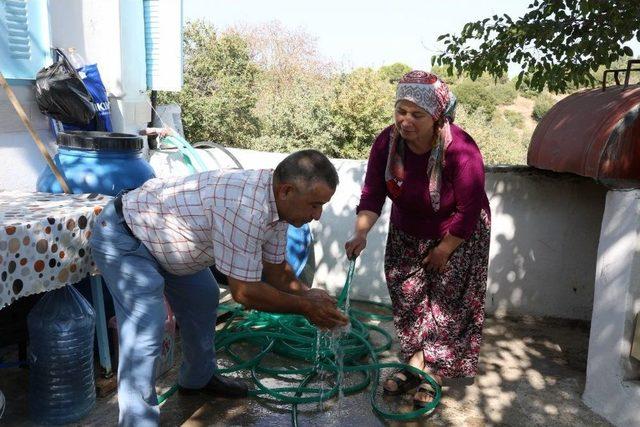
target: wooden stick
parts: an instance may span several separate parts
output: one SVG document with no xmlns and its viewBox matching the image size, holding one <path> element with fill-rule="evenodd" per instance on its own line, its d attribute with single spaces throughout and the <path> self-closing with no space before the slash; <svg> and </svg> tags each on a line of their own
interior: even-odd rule
<svg viewBox="0 0 640 427">
<path fill-rule="evenodd" d="M 0 84 L 5 90 L 10 101 L 21 120 L 31 135 L 39 149 L 65 193 L 71 194 L 72 192 L 64 178 L 57 167 L 39 136 L 35 131 L 30 121 L 16 96 L 1 72 L 0 73 Z"/>
</svg>

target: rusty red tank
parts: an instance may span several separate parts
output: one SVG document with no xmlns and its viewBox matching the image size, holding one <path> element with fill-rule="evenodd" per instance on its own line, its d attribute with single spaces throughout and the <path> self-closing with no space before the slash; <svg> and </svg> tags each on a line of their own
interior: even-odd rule
<svg viewBox="0 0 640 427">
<path fill-rule="evenodd" d="M 528 153 L 528 164 L 534 167 L 559 172 L 568 172 L 606 182 L 640 181 L 640 86 L 636 85 L 625 87 L 621 85 L 607 88 L 588 90 L 573 94 L 558 102 L 542 119 L 534 131 Z"/>
</svg>

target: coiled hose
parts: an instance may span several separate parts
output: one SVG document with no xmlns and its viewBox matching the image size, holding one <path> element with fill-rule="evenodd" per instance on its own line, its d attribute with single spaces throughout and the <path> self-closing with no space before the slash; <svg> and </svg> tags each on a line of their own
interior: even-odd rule
<svg viewBox="0 0 640 427">
<path fill-rule="evenodd" d="M 298 404 L 317 403 L 333 398 L 342 391 L 346 395 L 357 393 L 371 384 L 370 400 L 373 410 L 384 418 L 395 420 L 412 420 L 432 411 L 440 403 L 441 389 L 438 383 L 423 371 L 402 363 L 380 363 L 377 358 L 379 354 L 391 348 L 392 338 L 383 328 L 361 322 L 362 318 L 386 320 L 392 319 L 390 315 L 379 315 L 351 308 L 348 297 L 356 263 L 351 260 L 345 284 L 338 298 L 338 307 L 347 312 L 350 322 L 350 328 L 343 332 L 337 341 L 337 347 L 329 342 L 328 333 L 323 333 L 301 315 L 279 314 L 256 311 L 246 311 L 239 305 L 221 305 L 219 310 L 230 311 L 231 315 L 220 330 L 216 332 L 215 346 L 218 354 L 224 352 L 236 363 L 231 367 L 220 369 L 220 374 L 244 370 L 250 371 L 255 387 L 249 395 L 273 400 L 277 403 L 292 403 L 292 424 L 297 427 Z M 376 391 L 380 384 L 380 372 L 384 368 L 406 369 L 421 377 L 424 382 L 428 382 L 435 392 L 433 401 L 416 410 L 402 413 L 386 412 L 376 400 Z M 305 367 L 295 368 L 276 368 L 261 365 L 262 358 L 271 353 L 301 361 Z M 298 385 L 273 388 L 264 384 L 263 379 L 283 376 L 301 378 Z M 335 377 L 334 386 L 329 389 L 309 386 L 316 377 L 329 372 Z M 234 351 L 234 346 L 241 344 L 248 345 L 262 349 L 251 359 L 244 359 Z M 358 374 L 361 380 L 340 390 L 343 373 Z M 385 343 L 375 346 L 369 341 L 372 332 L 383 335 Z M 174 386 L 158 398 L 160 404 L 178 389 Z M 375 304 L 385 308 L 390 312 L 390 306 L 383 304 Z M 343 356 L 341 364 L 336 354 Z"/>
</svg>

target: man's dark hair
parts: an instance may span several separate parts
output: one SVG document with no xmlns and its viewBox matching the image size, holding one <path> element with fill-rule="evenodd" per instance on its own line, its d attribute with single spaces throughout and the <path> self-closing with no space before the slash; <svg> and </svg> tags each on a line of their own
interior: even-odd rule
<svg viewBox="0 0 640 427">
<path fill-rule="evenodd" d="M 311 149 L 305 149 L 293 153 L 288 156 L 278 164 L 274 172 L 274 178 L 277 183 L 293 183 L 310 184 L 320 181 L 325 183 L 335 191 L 339 181 L 337 171 L 329 159 L 319 151 Z"/>
</svg>

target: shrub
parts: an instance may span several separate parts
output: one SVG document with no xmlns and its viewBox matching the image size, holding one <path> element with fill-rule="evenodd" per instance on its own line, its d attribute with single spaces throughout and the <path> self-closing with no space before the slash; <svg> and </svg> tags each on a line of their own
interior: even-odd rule
<svg viewBox="0 0 640 427">
<path fill-rule="evenodd" d="M 459 105 L 464 105 L 465 109 L 470 113 L 481 110 L 488 117 L 492 116 L 496 108 L 497 101 L 495 95 L 479 82 L 464 81 L 452 87 L 452 90 L 457 97 Z"/>
<path fill-rule="evenodd" d="M 229 146 L 266 151 L 288 152 L 302 148 L 315 148 L 334 158 L 364 159 L 368 156 L 372 142 L 377 134 L 393 121 L 394 94 L 396 85 L 391 84 L 409 69 L 404 64 L 394 64 L 377 69 L 362 68 L 339 74 L 332 64 L 320 60 L 311 38 L 304 34 L 284 32 L 277 25 L 246 33 L 230 32 L 218 34 L 211 25 L 198 21 L 186 25 L 184 38 L 185 72 L 183 90 L 177 93 L 159 93 L 159 103 L 176 102 L 182 107 L 182 117 L 186 138 L 191 141 L 213 140 Z M 465 73 L 447 78 L 445 70 L 434 67 L 434 72 L 445 78 L 458 98 L 460 105 L 456 121 L 476 139 L 487 164 L 524 164 L 530 135 L 523 129 L 524 117 L 513 111 L 498 111 L 497 104 L 511 104 L 517 94 L 512 82 L 482 76 L 472 82 Z M 547 94 L 536 103 L 540 117 L 553 105 L 553 99 Z M 549 107 L 542 108 L 543 100 Z"/>
<path fill-rule="evenodd" d="M 534 90 L 530 89 L 526 82 L 523 79 L 520 86 L 517 91 L 522 96 L 529 99 L 533 99 L 537 97 L 539 93 L 537 90 Z M 511 81 L 515 89 L 515 84 L 517 80 L 517 77 L 514 77 Z"/>
<path fill-rule="evenodd" d="M 483 156 L 485 165 L 505 164 L 518 165 L 526 164 L 526 159 L 527 151 L 530 135 L 518 132 L 503 118 L 498 115 L 491 120 L 487 120 L 486 115 L 479 110 L 469 112 L 463 104 L 458 111 L 456 123 L 472 136 L 478 145 Z"/>
<path fill-rule="evenodd" d="M 252 111 L 256 103 L 256 82 L 259 78 L 259 70 L 251 61 L 249 49 L 244 39 L 233 33 L 218 35 L 212 26 L 202 21 L 197 21 L 186 24 L 183 43 L 185 55 L 184 78 L 183 89 L 179 92 L 159 92 L 158 103 L 178 103 L 182 110 L 182 120 L 186 138 L 192 142 L 205 140 L 218 141 L 226 145 L 244 148 L 248 147 L 252 139 L 259 134 L 259 121 Z"/>
<path fill-rule="evenodd" d="M 386 66 L 381 67 L 378 71 L 378 73 L 383 80 L 389 83 L 396 84 L 404 75 L 412 70 L 410 66 L 400 63 L 394 63 L 394 64 Z"/>
<path fill-rule="evenodd" d="M 368 155 L 372 141 L 382 129 L 392 123 L 395 85 L 390 84 L 382 79 L 376 71 L 366 68 L 359 68 L 346 75 L 337 77 L 334 81 L 334 94 L 331 103 L 331 122 L 327 124 L 336 146 L 340 148 L 341 155 L 348 158 L 362 158 Z"/>
<path fill-rule="evenodd" d="M 532 115 L 537 121 L 541 120 L 543 116 L 547 113 L 556 102 L 549 94 L 545 93 L 540 93 L 535 99 L 535 103 L 533 109 Z"/>
<path fill-rule="evenodd" d="M 524 124 L 524 118 L 522 114 L 516 111 L 509 110 L 505 110 L 503 113 L 505 120 L 512 126 L 518 128 L 522 128 Z"/>
<path fill-rule="evenodd" d="M 515 87 L 512 83 L 509 82 L 505 84 L 497 84 L 494 86 L 490 86 L 489 89 L 493 94 L 496 100 L 499 105 L 509 105 L 513 103 L 516 98 L 518 94 Z"/>
</svg>

